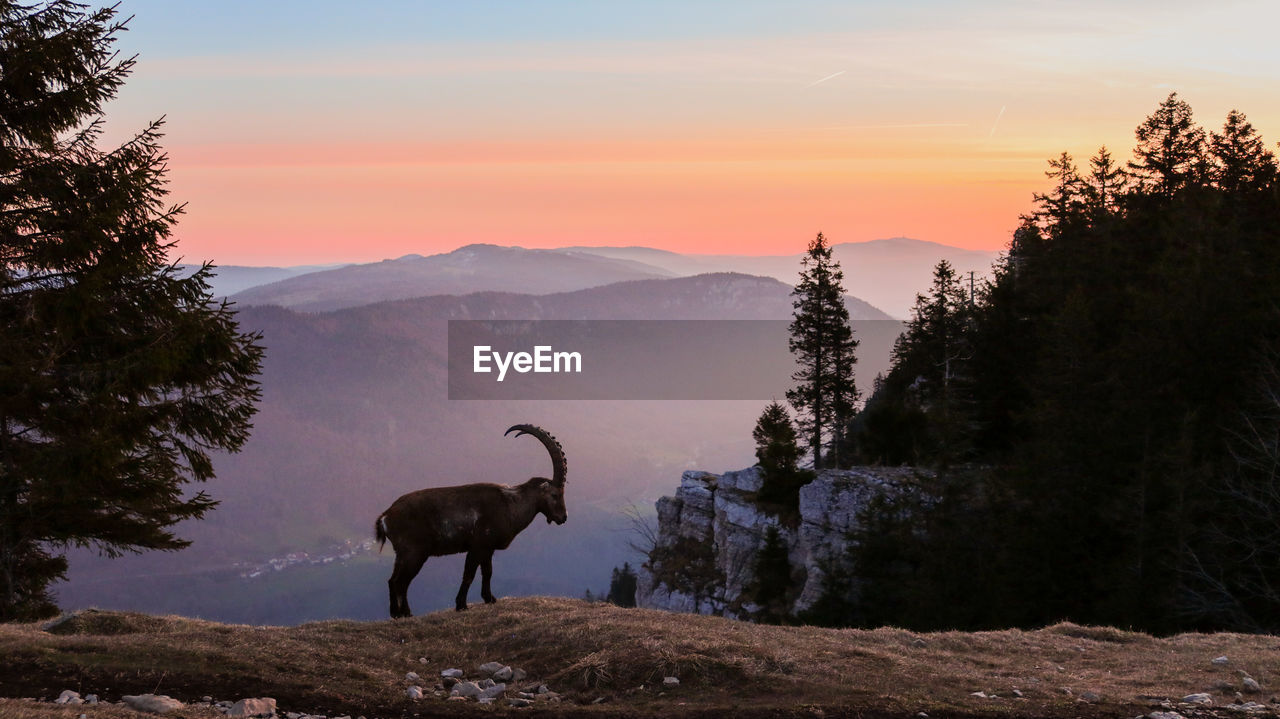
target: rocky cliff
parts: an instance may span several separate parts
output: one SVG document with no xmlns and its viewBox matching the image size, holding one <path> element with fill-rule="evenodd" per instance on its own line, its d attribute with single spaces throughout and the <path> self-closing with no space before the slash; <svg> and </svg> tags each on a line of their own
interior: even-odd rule
<svg viewBox="0 0 1280 719">
<path fill-rule="evenodd" d="M 755 608 L 741 596 L 753 580 L 757 555 L 763 546 L 769 527 L 775 527 L 787 548 L 794 596 L 791 609 L 794 614 L 810 608 L 822 594 L 828 571 L 857 573 L 848 562 L 850 534 L 859 528 L 861 512 L 877 497 L 892 497 L 919 487 L 920 470 L 912 468 L 862 467 L 845 470 L 824 470 L 800 490 L 799 517 L 787 521 L 758 507 L 755 498 L 763 481 L 758 467 L 718 475 L 699 471 L 685 471 L 675 495 L 657 500 L 658 528 L 655 556 L 661 561 L 641 569 L 636 597 L 641 607 L 732 616 L 748 615 Z M 698 589 L 698 583 L 675 581 L 670 578 L 691 565 L 700 569 L 695 555 L 704 554 L 713 565 L 715 587 Z"/>
</svg>

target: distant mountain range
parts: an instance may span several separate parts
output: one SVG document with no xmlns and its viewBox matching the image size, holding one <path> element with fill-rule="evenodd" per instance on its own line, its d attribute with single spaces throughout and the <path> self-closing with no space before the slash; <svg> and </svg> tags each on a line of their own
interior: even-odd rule
<svg viewBox="0 0 1280 719">
<path fill-rule="evenodd" d="M 684 254 L 643 247 L 567 247 L 548 251 L 490 245 L 467 245 L 454 251 L 430 256 L 412 255 L 380 262 L 324 268 L 306 267 L 270 268 L 220 267 L 214 282 L 215 291 L 245 305 L 276 305 L 307 311 L 326 311 L 385 301 L 436 295 L 459 295 L 477 292 L 499 292 L 541 295 L 597 287 L 623 281 L 730 272 L 773 278 L 793 286 L 800 270 L 801 254 L 767 256 Z M 959 273 L 986 277 L 998 253 L 970 250 L 906 238 L 834 245 L 834 254 L 845 274 L 845 289 L 851 295 L 899 320 L 908 318 L 916 293 L 926 290 L 937 261 L 946 258 Z"/>
<path fill-rule="evenodd" d="M 217 265 L 210 283 L 215 296 L 226 297 L 250 288 L 287 279 L 296 276 L 335 269 L 345 265 L 336 264 L 332 265 L 308 265 L 284 267 L 269 267 L 222 265 Z M 183 264 L 178 267 L 188 273 L 192 273 L 199 267 L 195 265 Z"/>
<path fill-rule="evenodd" d="M 973 271 L 978 280 L 988 275 L 999 254 L 992 251 L 970 250 L 908 238 L 894 238 L 863 242 L 834 244 L 833 258 L 840 262 L 846 291 L 898 319 L 908 319 L 917 293 L 923 293 L 930 284 L 933 270 L 940 260 L 946 259 L 962 277 Z M 728 271 L 776 278 L 790 286 L 797 282 L 802 254 L 767 256 L 684 254 L 643 247 L 569 247 L 564 250 L 597 254 L 615 259 L 631 260 L 678 275 L 691 275 L 706 272 Z"/>
<path fill-rule="evenodd" d="M 326 311 L 385 301 L 433 295 L 455 295 L 491 291 L 531 294 L 543 294 L 570 291 L 628 280 L 670 277 L 676 273 L 623 258 L 609 258 L 597 254 L 564 250 L 538 250 L 490 245 L 469 245 L 447 253 L 429 256 L 411 255 L 376 263 L 353 265 L 299 275 L 244 290 L 234 294 L 233 299 L 241 304 L 276 305 L 307 311 Z"/>
</svg>

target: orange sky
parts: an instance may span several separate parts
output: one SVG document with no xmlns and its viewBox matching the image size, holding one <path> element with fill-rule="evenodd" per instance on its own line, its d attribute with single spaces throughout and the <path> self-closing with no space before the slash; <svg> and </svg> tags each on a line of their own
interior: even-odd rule
<svg viewBox="0 0 1280 719">
<path fill-rule="evenodd" d="M 166 113 L 173 199 L 189 203 L 178 233 L 182 257 L 226 264 L 309 264 L 435 253 L 476 241 L 537 247 L 634 244 L 701 253 L 781 254 L 798 252 L 818 229 L 837 242 L 904 236 L 972 248 L 1002 248 L 1034 191 L 1044 189 L 1044 160 L 1066 149 L 1083 160 L 1102 143 L 1127 158 L 1135 125 L 1173 89 L 1191 103 L 1204 125 L 1215 129 L 1230 108 L 1241 108 L 1271 142 L 1280 128 L 1280 56 L 1268 34 L 1280 18 L 1270 3 L 1072 3 L 996 3 L 794 4 L 634 3 L 547 3 L 537 11 L 485 3 L 465 9 L 392 1 L 360 14 L 336 4 L 283 1 L 264 13 L 245 0 L 212 4 L 200 16 L 159 0 L 132 0 L 123 10 L 136 16 L 122 49 L 140 54 L 138 70 L 108 111 L 111 129 L 119 134 Z"/>
</svg>

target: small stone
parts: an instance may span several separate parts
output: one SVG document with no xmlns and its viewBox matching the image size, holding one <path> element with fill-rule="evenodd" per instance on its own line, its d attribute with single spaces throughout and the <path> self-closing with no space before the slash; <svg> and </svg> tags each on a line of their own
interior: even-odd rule
<svg viewBox="0 0 1280 719">
<path fill-rule="evenodd" d="M 1262 689 L 1259 683 L 1251 677 L 1246 676 L 1242 680 L 1243 688 L 1244 692 L 1252 694 L 1257 693 L 1261 693 Z"/>
<path fill-rule="evenodd" d="M 669 688 L 678 686 L 680 684 L 680 680 L 674 676 L 667 676 L 663 678 L 663 686 Z"/>
<path fill-rule="evenodd" d="M 502 682 L 507 682 L 513 680 L 514 672 L 510 666 L 504 666 L 492 674 L 495 680 Z"/>
<path fill-rule="evenodd" d="M 531 700 L 536 698 L 536 695 L 526 692 L 517 692 L 516 695 L 518 698 L 529 699 Z"/>
<path fill-rule="evenodd" d="M 270 717 L 275 715 L 277 701 L 273 698 L 245 698 L 238 701 L 228 709 L 226 715 L 230 717 Z"/>
<path fill-rule="evenodd" d="M 205 703 L 212 703 L 214 699 L 210 696 L 202 696 L 201 701 Z"/>
<path fill-rule="evenodd" d="M 429 662 L 427 658 L 425 657 L 420 657 L 417 661 L 421 664 L 428 664 Z"/>
<path fill-rule="evenodd" d="M 1166 711 L 1155 711 L 1147 715 L 1147 719 L 1185 719 L 1182 715 L 1176 712 Z"/>
<path fill-rule="evenodd" d="M 451 693 L 451 697 L 461 697 L 465 698 L 470 697 L 479 696 L 482 690 L 481 687 L 474 682 L 466 681 L 462 681 L 453 686 Z"/>
<path fill-rule="evenodd" d="M 486 675 L 491 676 L 505 666 L 499 662 L 487 662 L 478 667 L 479 671 Z"/>
<path fill-rule="evenodd" d="M 420 680 L 420 676 L 415 672 L 410 671 L 405 676 L 405 680 L 411 682 L 416 682 Z"/>
<path fill-rule="evenodd" d="M 923 648 L 928 646 L 928 642 L 921 638 L 915 638 L 911 643 L 913 647 L 918 648 Z"/>
<path fill-rule="evenodd" d="M 492 679 L 482 679 L 477 685 L 482 689 L 486 689 L 495 685 L 496 682 Z"/>
<path fill-rule="evenodd" d="M 99 702 L 99 697 L 95 694 L 89 694 L 84 697 L 84 703 L 90 705 L 97 705 Z"/>
<path fill-rule="evenodd" d="M 989 698 L 987 694 L 983 691 L 977 691 L 970 693 L 970 697 L 971 696 L 984 699 Z"/>
<path fill-rule="evenodd" d="M 601 696 L 595 699 L 590 703 L 595 704 L 601 704 L 607 701 L 607 697 Z"/>
<path fill-rule="evenodd" d="M 1208 706 L 1212 706 L 1212 697 L 1207 693 L 1197 693 L 1183 697 L 1181 701 L 1184 703 Z"/>
<path fill-rule="evenodd" d="M 509 705 L 515 707 L 530 707 L 534 702 L 529 699 L 518 697 L 514 697 L 507 700 Z"/>
<path fill-rule="evenodd" d="M 286 712 L 285 717 L 288 719 L 300 719 L 303 715 L 297 712 Z"/>
<path fill-rule="evenodd" d="M 515 682 L 520 682 L 525 680 L 527 676 L 526 672 L 522 669 L 517 668 L 513 670 L 512 680 Z"/>
<path fill-rule="evenodd" d="M 424 695 L 422 688 L 416 685 L 412 685 L 406 689 L 406 693 L 409 699 L 414 700 L 422 699 Z"/>
<path fill-rule="evenodd" d="M 1019 698 L 1024 698 L 1024 694 L 1021 690 L 1014 688 L 1011 693 L 1016 697 Z"/>
<path fill-rule="evenodd" d="M 929 719 L 929 715 L 925 712 L 921 711 L 915 715 L 916 719 Z"/>
<path fill-rule="evenodd" d="M 1229 658 L 1224 655 L 1223 656 L 1219 656 L 1211 660 L 1211 664 L 1220 666 L 1229 664 Z"/>
<path fill-rule="evenodd" d="M 483 689 L 479 696 L 481 698 L 496 698 L 502 696 L 506 689 L 506 684 L 502 683 L 498 683 Z"/>
<path fill-rule="evenodd" d="M 495 701 L 495 697 L 478 697 L 477 700 L 480 704 L 490 704 Z"/>
<path fill-rule="evenodd" d="M 537 693 L 542 694 L 546 694 L 550 692 L 549 688 L 544 684 L 540 684 L 537 689 Z"/>
<path fill-rule="evenodd" d="M 1087 703 L 1096 703 L 1101 700 L 1101 696 L 1093 691 L 1085 691 L 1080 696 L 1080 700 Z"/>
<path fill-rule="evenodd" d="M 145 695 L 128 695 L 121 697 L 124 703 L 135 710 L 156 713 L 164 713 L 183 708 L 183 703 L 166 695 L 143 694 Z"/>
<path fill-rule="evenodd" d="M 440 672 L 440 676 L 443 678 L 452 678 L 459 679 L 463 677 L 464 673 L 461 669 L 453 668 L 449 668 Z"/>
<path fill-rule="evenodd" d="M 56 704 L 68 704 L 77 705 L 83 703 L 83 701 L 79 693 L 71 690 L 63 690 L 55 701 Z"/>
</svg>

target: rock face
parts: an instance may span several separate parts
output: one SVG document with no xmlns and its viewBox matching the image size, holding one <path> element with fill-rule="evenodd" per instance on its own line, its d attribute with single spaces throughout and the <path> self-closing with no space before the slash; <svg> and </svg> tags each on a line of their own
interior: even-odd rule
<svg viewBox="0 0 1280 719">
<path fill-rule="evenodd" d="M 720 613 L 730 616 L 747 615 L 756 608 L 741 600 L 744 589 L 754 580 L 754 565 L 769 527 L 775 527 L 787 547 L 793 586 L 800 587 L 790 610 L 798 613 L 812 606 L 822 594 L 827 572 L 833 569 L 857 574 L 848 564 L 849 533 L 860 527 L 859 513 L 878 497 L 890 497 L 917 491 L 923 471 L 914 468 L 860 467 L 847 470 L 824 470 L 799 492 L 799 522 L 792 527 L 756 506 L 755 497 L 763 482 L 758 466 L 719 475 L 698 471 L 685 471 L 675 496 L 658 499 L 658 547 L 692 546 L 709 547 L 723 588 L 712 597 L 694 597 L 655 579 L 655 573 L 646 568 L 640 569 L 636 600 L 641 607 L 696 613 Z"/>
</svg>

